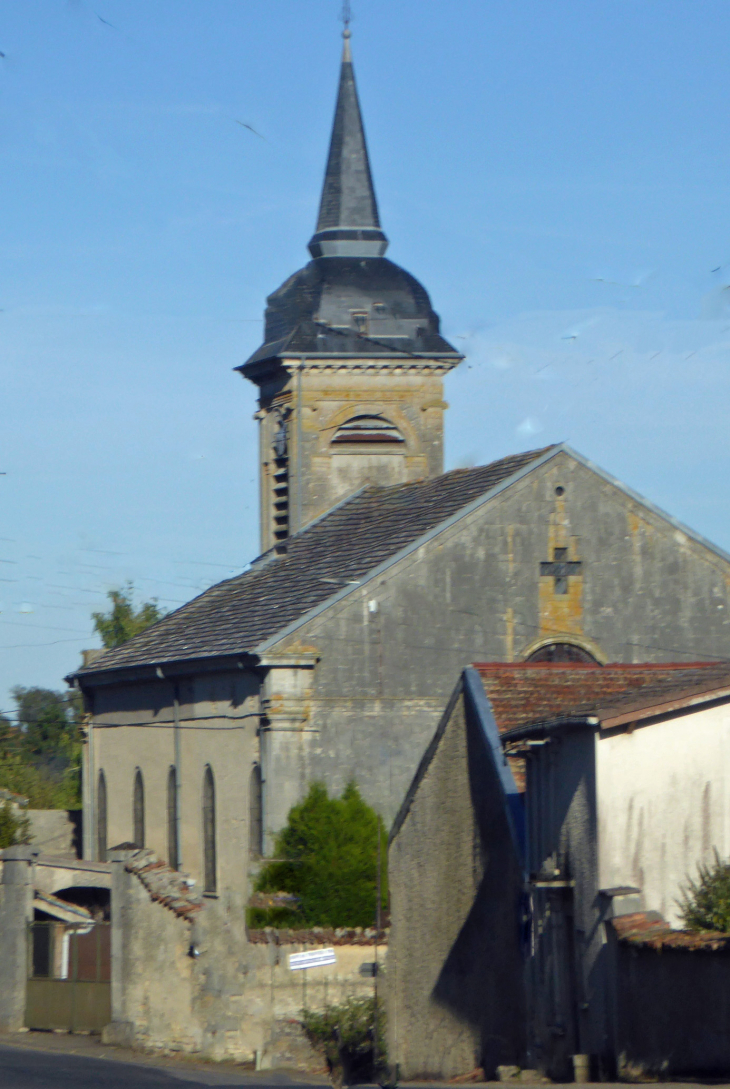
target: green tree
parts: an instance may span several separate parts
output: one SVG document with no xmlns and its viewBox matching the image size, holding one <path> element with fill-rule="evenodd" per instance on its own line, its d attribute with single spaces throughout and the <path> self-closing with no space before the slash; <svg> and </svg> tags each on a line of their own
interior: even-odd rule
<svg viewBox="0 0 730 1089">
<path fill-rule="evenodd" d="M 95 628 L 102 640 L 104 647 L 108 649 L 120 646 L 161 619 L 165 614 L 158 606 L 156 598 L 142 604 L 136 610 L 133 601 L 134 590 L 132 582 L 128 582 L 123 588 L 109 591 L 107 596 L 111 603 L 111 608 L 107 613 L 99 612 L 92 613 Z"/>
<path fill-rule="evenodd" d="M 30 808 L 79 808 L 81 801 L 81 708 L 78 694 L 57 692 L 49 689 L 16 687 L 12 692 L 17 708 L 18 725 L 14 726 L 7 718 L 0 722 L 0 787 L 27 797 Z"/>
<path fill-rule="evenodd" d="M 71 701 L 65 693 L 43 688 L 17 686 L 11 691 L 17 706 L 17 717 L 22 736 L 22 749 L 33 759 L 44 758 L 48 763 L 59 759 L 67 763 L 73 752 L 73 747 L 78 738 L 78 725 Z"/>
<path fill-rule="evenodd" d="M 0 761 L 17 754 L 20 750 L 22 739 L 21 731 L 13 724 L 11 720 L 4 715 L 0 715 Z"/>
<path fill-rule="evenodd" d="M 323 784 L 313 784 L 306 798 L 290 810 L 287 824 L 276 840 L 275 859 L 262 870 L 256 885 L 259 892 L 284 891 L 298 896 L 299 906 L 295 913 L 286 908 L 263 909 L 249 908 L 249 924 L 253 926 L 371 926 L 375 923 L 378 826 L 381 832 L 382 907 L 387 903 L 387 836 L 375 811 L 363 800 L 355 783 L 350 782 L 340 798 L 330 798 Z"/>
<path fill-rule="evenodd" d="M 730 932 L 730 862 L 723 862 L 715 849 L 714 864 L 702 864 L 698 866 L 698 881 L 690 879 L 679 903 L 680 913 L 687 928 L 696 931 L 717 931 Z"/>
<path fill-rule="evenodd" d="M 29 820 L 26 816 L 16 816 L 13 812 L 10 802 L 6 801 L 0 808 L 0 849 L 23 843 L 30 843 Z"/>
</svg>

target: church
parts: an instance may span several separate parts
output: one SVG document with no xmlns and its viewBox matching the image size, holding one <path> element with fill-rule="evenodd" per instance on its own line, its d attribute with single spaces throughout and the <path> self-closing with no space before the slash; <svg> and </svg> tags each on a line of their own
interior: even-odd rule
<svg viewBox="0 0 730 1089">
<path fill-rule="evenodd" d="M 194 878 L 205 895 L 236 905 L 245 902 L 257 860 L 269 854 L 290 809 L 316 780 L 338 793 L 352 779 L 388 824 L 394 819 L 461 671 L 471 662 L 690 662 L 730 657 L 730 557 L 571 449 L 559 443 L 474 468 L 443 472 L 444 378 L 463 358 L 443 337 L 427 291 L 414 277 L 385 257 L 388 242 L 380 222 L 346 29 L 332 133 L 316 230 L 308 246 L 312 259 L 267 298 L 264 342 L 238 370 L 258 387 L 261 554 L 242 574 L 214 586 L 131 640 L 92 659 L 68 679 L 82 691 L 89 717 L 84 759 L 84 857 L 102 862 L 114 843 L 145 845 Z"/>
</svg>

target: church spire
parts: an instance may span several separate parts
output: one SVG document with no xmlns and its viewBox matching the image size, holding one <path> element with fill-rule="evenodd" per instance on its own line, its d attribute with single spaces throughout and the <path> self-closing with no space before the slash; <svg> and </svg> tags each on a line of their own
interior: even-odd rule
<svg viewBox="0 0 730 1089">
<path fill-rule="evenodd" d="M 316 230 L 308 246 L 313 257 L 378 257 L 383 255 L 387 247 L 387 239 L 381 229 L 354 75 L 350 45 L 350 31 L 346 21 L 339 87 L 333 127 Z"/>
</svg>

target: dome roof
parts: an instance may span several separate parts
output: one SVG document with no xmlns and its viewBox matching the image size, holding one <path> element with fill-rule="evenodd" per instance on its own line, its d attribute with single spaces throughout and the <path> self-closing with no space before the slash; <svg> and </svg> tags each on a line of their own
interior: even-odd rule
<svg viewBox="0 0 730 1089">
<path fill-rule="evenodd" d="M 440 334 L 439 317 L 432 308 L 428 293 L 413 276 L 384 257 L 321 257 L 311 261 L 268 297 L 265 315 L 265 341 L 241 369 L 245 372 L 251 366 L 285 353 L 310 356 L 392 356 L 396 354 L 460 358 L 459 354 Z"/>
</svg>

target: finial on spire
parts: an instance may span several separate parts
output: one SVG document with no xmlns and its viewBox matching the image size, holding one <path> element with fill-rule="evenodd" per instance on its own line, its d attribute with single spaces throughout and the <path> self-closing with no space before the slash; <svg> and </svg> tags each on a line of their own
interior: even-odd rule
<svg viewBox="0 0 730 1089">
<path fill-rule="evenodd" d="M 387 239 L 380 226 L 376 199 L 371 174 L 350 49 L 350 29 L 351 12 L 349 0 L 344 1 L 342 11 L 344 46 L 333 128 L 316 230 L 308 246 L 313 257 L 381 257 L 387 248 Z"/>
<path fill-rule="evenodd" d="M 350 24 L 352 16 L 350 4 L 350 0 L 344 0 L 341 14 L 341 18 L 343 23 L 343 37 L 344 41 L 343 50 L 343 62 L 351 63 L 350 38 L 351 37 Z"/>
</svg>

